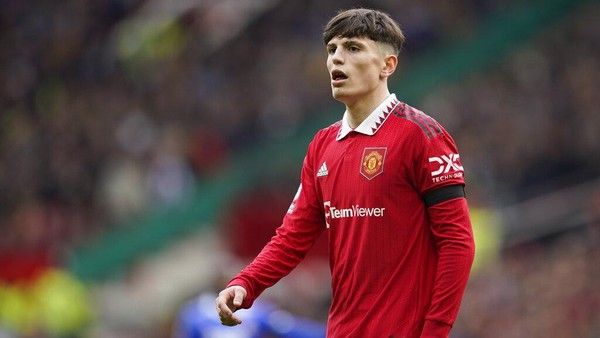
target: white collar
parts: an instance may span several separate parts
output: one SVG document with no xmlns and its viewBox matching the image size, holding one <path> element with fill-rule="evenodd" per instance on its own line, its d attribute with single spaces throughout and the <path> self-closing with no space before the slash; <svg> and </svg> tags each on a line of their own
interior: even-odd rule
<svg viewBox="0 0 600 338">
<path fill-rule="evenodd" d="M 340 129 L 336 138 L 337 142 L 341 140 L 345 137 L 352 131 L 371 136 L 376 133 L 399 102 L 396 98 L 395 94 L 390 94 L 359 126 L 354 129 L 350 127 L 348 120 L 348 113 L 346 110 L 343 116 Z"/>
</svg>

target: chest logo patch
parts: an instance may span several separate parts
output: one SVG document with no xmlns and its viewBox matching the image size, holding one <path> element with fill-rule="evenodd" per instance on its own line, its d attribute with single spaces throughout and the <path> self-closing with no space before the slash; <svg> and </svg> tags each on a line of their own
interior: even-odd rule
<svg viewBox="0 0 600 338">
<path fill-rule="evenodd" d="M 363 152 L 361 164 L 360 172 L 363 176 L 369 180 L 371 180 L 383 172 L 385 157 L 387 151 L 387 147 L 366 147 Z"/>
</svg>

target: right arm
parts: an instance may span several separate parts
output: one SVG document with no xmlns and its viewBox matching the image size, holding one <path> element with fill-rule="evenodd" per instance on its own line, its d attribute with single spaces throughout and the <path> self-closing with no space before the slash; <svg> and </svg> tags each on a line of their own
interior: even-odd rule
<svg viewBox="0 0 600 338">
<path fill-rule="evenodd" d="M 236 325 L 242 322 L 232 315 L 237 309 L 251 307 L 255 299 L 267 288 L 273 285 L 292 271 L 302 260 L 318 238 L 324 229 L 324 217 L 318 199 L 315 184 L 315 174 L 310 156 L 310 146 L 309 151 L 304 161 L 301 178 L 301 185 L 288 211 L 283 220 L 283 224 L 277 229 L 275 235 L 252 262 L 227 284 L 227 288 L 220 293 L 216 301 L 218 313 L 224 325 Z"/>
</svg>

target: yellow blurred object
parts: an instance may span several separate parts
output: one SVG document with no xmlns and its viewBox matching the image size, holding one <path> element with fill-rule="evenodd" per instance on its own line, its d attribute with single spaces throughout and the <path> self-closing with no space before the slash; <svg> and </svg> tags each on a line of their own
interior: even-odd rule
<svg viewBox="0 0 600 338">
<path fill-rule="evenodd" d="M 91 301 L 87 290 L 84 284 L 71 275 L 64 271 L 56 269 L 50 269 L 32 284 L 18 284 L 12 285 L 0 284 L 0 326 L 20 336 L 26 336 L 41 332 L 52 337 L 69 336 L 81 336 L 94 317 Z"/>
<path fill-rule="evenodd" d="M 31 335 L 36 329 L 35 321 L 36 321 L 36 314 L 35 303 L 27 289 L 23 287 L 16 285 L 0 284 L 0 325 L 11 332 L 26 335 Z"/>
<path fill-rule="evenodd" d="M 49 270 L 36 284 L 33 290 L 37 304 L 40 323 L 45 332 L 55 335 L 64 335 L 73 334 L 81 331 L 93 319 L 93 313 L 91 304 L 87 290 L 84 284 L 65 272 L 60 270 Z"/>
<path fill-rule="evenodd" d="M 502 242 L 501 223 L 500 217 L 498 215 L 494 210 L 488 208 L 472 207 L 470 210 L 470 215 L 474 234 L 476 251 L 472 269 L 472 273 L 477 273 L 478 270 L 484 266 L 494 261 L 498 258 L 500 251 Z"/>
<path fill-rule="evenodd" d="M 127 60 L 140 58 L 146 60 L 169 58 L 178 54 L 182 51 L 185 43 L 185 35 L 181 26 L 174 18 L 166 17 L 149 19 L 139 18 L 127 20 L 120 24 L 118 28 L 118 50 L 121 58 Z"/>
</svg>

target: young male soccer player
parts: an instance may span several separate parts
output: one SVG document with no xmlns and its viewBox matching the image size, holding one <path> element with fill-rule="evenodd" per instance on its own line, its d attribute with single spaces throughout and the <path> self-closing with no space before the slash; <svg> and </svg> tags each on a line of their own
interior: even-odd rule
<svg viewBox="0 0 600 338">
<path fill-rule="evenodd" d="M 447 337 L 457 314 L 474 255 L 474 244 L 464 189 L 463 169 L 455 143 L 446 130 L 430 116 L 400 101 L 389 91 L 387 81 L 396 68 L 404 36 L 397 24 L 384 12 L 366 9 L 352 9 L 338 13 L 326 26 L 323 35 L 328 55 L 327 60 L 333 97 L 347 107 L 342 120 L 318 132 L 308 147 L 302 170 L 300 188 L 275 235 L 251 264 L 232 280 L 216 299 L 217 311 L 222 324 L 232 326 L 242 323 L 233 312 L 240 308 L 249 308 L 260 294 L 294 269 L 324 230 L 327 234 L 330 252 L 332 299 L 327 326 L 328 338 L 370 337 Z"/>
</svg>

